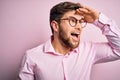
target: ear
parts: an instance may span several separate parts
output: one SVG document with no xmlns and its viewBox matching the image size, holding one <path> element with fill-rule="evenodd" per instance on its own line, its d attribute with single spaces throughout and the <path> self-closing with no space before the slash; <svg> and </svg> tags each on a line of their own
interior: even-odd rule
<svg viewBox="0 0 120 80">
<path fill-rule="evenodd" d="M 51 22 L 51 27 L 53 28 L 54 32 L 58 32 L 59 27 L 57 22 L 55 20 Z"/>
</svg>

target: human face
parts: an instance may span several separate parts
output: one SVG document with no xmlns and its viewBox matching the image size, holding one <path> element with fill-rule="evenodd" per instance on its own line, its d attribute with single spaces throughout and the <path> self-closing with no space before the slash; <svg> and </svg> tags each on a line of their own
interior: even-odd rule
<svg viewBox="0 0 120 80">
<path fill-rule="evenodd" d="M 86 27 L 87 22 L 83 19 L 83 18 L 79 20 L 74 17 L 70 16 L 69 18 L 63 18 L 59 20 L 68 20 L 70 25 L 72 26 L 70 27 L 75 27 L 78 23 L 78 21 L 80 25 L 81 23 L 82 27 L 82 28 Z"/>
<path fill-rule="evenodd" d="M 74 49 L 74 48 L 78 47 L 78 46 L 80 42 L 80 36 L 82 28 L 82 25 L 79 23 L 78 23 L 73 27 L 70 25 L 68 20 L 61 20 L 60 22 L 59 29 L 59 33 L 58 37 L 59 39 L 62 44 L 63 45 L 68 48 Z M 76 12 L 74 11 L 70 11 L 66 13 L 65 13 L 63 17 L 61 18 L 66 18 L 73 17 L 77 19 L 78 20 L 80 20 L 84 17 L 74 13 Z"/>
</svg>

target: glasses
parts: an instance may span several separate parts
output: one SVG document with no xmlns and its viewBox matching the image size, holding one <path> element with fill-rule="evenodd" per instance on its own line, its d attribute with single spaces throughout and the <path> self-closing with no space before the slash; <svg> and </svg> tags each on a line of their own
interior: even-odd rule
<svg viewBox="0 0 120 80">
<path fill-rule="evenodd" d="M 87 23 L 83 18 L 79 20 L 74 17 L 70 17 L 68 18 L 64 18 L 59 20 L 68 20 L 70 25 L 70 26 L 75 27 L 79 21 L 80 25 L 81 23 L 82 28 L 86 27 Z"/>
</svg>

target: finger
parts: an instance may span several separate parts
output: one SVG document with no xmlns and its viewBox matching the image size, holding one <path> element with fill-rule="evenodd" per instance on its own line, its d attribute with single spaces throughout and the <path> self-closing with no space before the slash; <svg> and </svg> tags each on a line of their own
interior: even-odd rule
<svg viewBox="0 0 120 80">
<path fill-rule="evenodd" d="M 90 7 L 86 6 L 83 7 L 88 10 L 90 12 L 96 12 L 96 10 Z"/>
<path fill-rule="evenodd" d="M 76 14 L 83 15 L 84 13 L 84 12 L 79 10 L 78 8 L 76 11 Z"/>
<path fill-rule="evenodd" d="M 88 13 L 89 11 L 87 9 L 83 8 L 79 8 L 79 11 L 84 13 Z"/>
<path fill-rule="evenodd" d="M 85 5 L 81 4 L 82 8 L 88 9 L 89 10 L 91 8 Z"/>
<path fill-rule="evenodd" d="M 80 8 L 75 11 L 79 14 L 85 15 L 83 14 L 89 14 L 89 11 L 88 10 L 83 8 Z"/>
<path fill-rule="evenodd" d="M 90 7 L 83 4 L 81 4 L 81 7 L 89 11 L 90 11 L 94 10 Z"/>
</svg>

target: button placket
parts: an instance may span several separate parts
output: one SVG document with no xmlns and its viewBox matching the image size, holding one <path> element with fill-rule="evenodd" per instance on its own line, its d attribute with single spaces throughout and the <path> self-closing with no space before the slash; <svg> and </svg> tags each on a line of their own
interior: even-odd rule
<svg viewBox="0 0 120 80">
<path fill-rule="evenodd" d="M 67 61 L 68 55 L 65 55 L 63 58 L 62 62 L 63 66 L 64 75 L 65 79 L 64 77 L 65 80 L 70 80 L 68 78 L 68 74 Z"/>
</svg>

